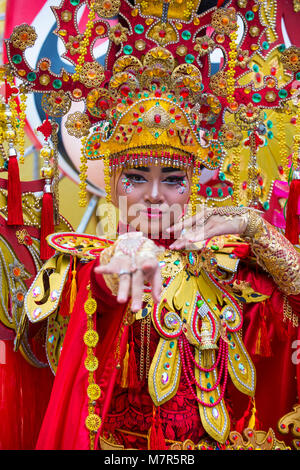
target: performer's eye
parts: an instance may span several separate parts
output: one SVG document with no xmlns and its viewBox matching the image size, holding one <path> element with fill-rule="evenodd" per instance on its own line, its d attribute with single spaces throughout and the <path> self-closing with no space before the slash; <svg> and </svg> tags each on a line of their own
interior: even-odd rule
<svg viewBox="0 0 300 470">
<path fill-rule="evenodd" d="M 142 175 L 135 173 L 126 173 L 125 176 L 133 183 L 143 183 L 147 181 Z"/>
</svg>

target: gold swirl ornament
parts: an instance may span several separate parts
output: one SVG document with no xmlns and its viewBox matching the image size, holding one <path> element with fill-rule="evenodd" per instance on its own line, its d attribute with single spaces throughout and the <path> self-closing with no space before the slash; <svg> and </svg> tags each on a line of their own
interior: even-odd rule
<svg viewBox="0 0 300 470">
<path fill-rule="evenodd" d="M 85 363 L 85 367 L 89 372 L 93 372 L 97 370 L 99 363 L 98 359 L 94 356 L 88 356 L 85 360 L 84 365 Z"/>
<path fill-rule="evenodd" d="M 102 420 L 101 419 L 98 415 L 94 414 L 89 414 L 91 415 L 88 415 L 85 421 L 86 428 L 90 431 L 96 431 L 100 428 Z"/>
<path fill-rule="evenodd" d="M 88 329 L 84 335 L 84 341 L 85 345 L 92 348 L 96 346 L 99 340 L 99 336 L 97 332 L 98 331 L 92 330 L 90 329 L 89 331 Z"/>
<path fill-rule="evenodd" d="M 96 400 L 100 398 L 101 394 L 101 390 L 98 384 L 93 384 L 95 383 L 91 384 L 87 387 L 87 392 L 88 398 L 92 400 Z"/>
<path fill-rule="evenodd" d="M 96 311 L 97 307 L 97 303 L 95 299 L 89 298 L 89 300 L 88 298 L 84 304 L 84 310 L 89 316 L 94 314 Z"/>
</svg>

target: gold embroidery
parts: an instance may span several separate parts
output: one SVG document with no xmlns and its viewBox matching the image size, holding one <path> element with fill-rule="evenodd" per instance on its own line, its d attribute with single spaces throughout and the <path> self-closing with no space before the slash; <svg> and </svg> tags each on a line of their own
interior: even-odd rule
<svg viewBox="0 0 300 470">
<path fill-rule="evenodd" d="M 290 304 L 286 296 L 284 296 L 283 309 L 283 314 L 284 316 L 283 321 L 290 321 L 294 327 L 298 327 L 299 325 L 298 316 L 294 313 Z"/>
</svg>

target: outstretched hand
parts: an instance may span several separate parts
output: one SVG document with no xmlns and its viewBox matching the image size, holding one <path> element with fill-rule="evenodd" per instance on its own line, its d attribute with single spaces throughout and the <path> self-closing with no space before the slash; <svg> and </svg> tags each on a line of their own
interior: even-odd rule
<svg viewBox="0 0 300 470">
<path fill-rule="evenodd" d="M 238 215 L 230 215 L 210 214 L 210 210 L 206 209 L 191 217 L 177 223 L 168 229 L 168 232 L 177 238 L 170 246 L 170 249 L 178 250 L 185 249 L 197 249 L 195 243 L 204 242 L 212 237 L 229 234 L 243 234 L 247 226 L 248 217 L 246 213 Z"/>
</svg>

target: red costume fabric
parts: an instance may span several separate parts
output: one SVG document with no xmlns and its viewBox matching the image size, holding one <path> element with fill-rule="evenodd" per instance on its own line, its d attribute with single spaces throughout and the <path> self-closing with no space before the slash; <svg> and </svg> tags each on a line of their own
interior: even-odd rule
<svg viewBox="0 0 300 470">
<path fill-rule="evenodd" d="M 120 433 L 117 429 L 127 430 L 146 435 L 152 423 L 153 406 L 147 390 L 147 382 L 142 382 L 136 390 L 121 389 L 115 355 L 116 339 L 120 331 L 126 306 L 118 304 L 108 289 L 102 276 L 95 277 L 93 269 L 97 261 L 81 265 L 78 271 L 78 294 L 67 331 L 50 401 L 37 444 L 37 449 L 89 449 L 88 432 L 85 427 L 85 419 L 87 415 L 87 402 L 86 389 L 88 381 L 88 372 L 84 366 L 86 348 L 82 340 L 86 327 L 86 316 L 82 306 L 87 296 L 87 284 L 91 283 L 92 293 L 98 304 L 97 327 L 100 338 L 96 354 L 100 362 L 96 378 L 102 392 L 96 411 L 102 418 L 102 425 L 98 433 L 114 434 L 125 448 L 147 449 L 147 442 L 144 438 Z M 255 396 L 259 429 L 267 431 L 271 426 L 276 433 L 278 419 L 290 411 L 297 400 L 297 388 L 299 391 L 299 366 L 292 361 L 292 342 L 297 338 L 298 330 L 289 324 L 283 322 L 283 296 L 269 275 L 256 267 L 249 267 L 246 257 L 240 264 L 236 279 L 250 282 L 255 291 L 271 296 L 267 301 L 244 305 L 244 318 L 243 337 L 245 345 L 255 364 L 257 373 L 257 387 Z M 197 404 L 193 401 L 192 396 L 182 375 L 178 393 L 160 408 L 160 419 L 164 436 L 166 440 L 182 441 L 189 438 L 197 443 L 205 434 L 200 421 Z M 230 414 L 233 429 L 248 407 L 249 397 L 240 393 L 230 384 L 225 399 Z M 120 343 L 120 358 L 124 357 L 128 334 L 134 337 L 137 364 L 139 351 L 139 322 L 135 322 L 132 327 L 125 326 Z M 257 336 L 263 318 L 265 322 L 267 340 L 270 346 L 268 358 L 257 354 Z M 300 313 L 300 296 L 289 296 L 289 301 L 295 313 Z M 157 332 L 151 329 L 150 356 L 154 354 L 158 338 Z M 282 439 L 281 435 L 277 432 L 278 439 Z"/>
</svg>

